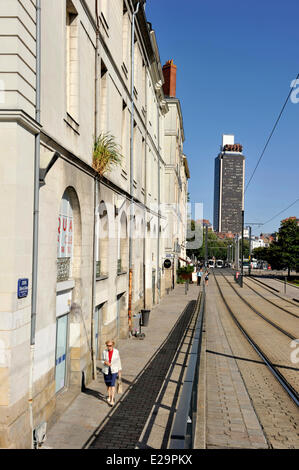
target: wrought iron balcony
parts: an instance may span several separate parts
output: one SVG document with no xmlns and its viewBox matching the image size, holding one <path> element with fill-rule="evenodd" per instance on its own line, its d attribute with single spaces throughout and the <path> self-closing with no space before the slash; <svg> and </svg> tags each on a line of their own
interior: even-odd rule
<svg viewBox="0 0 299 470">
<path fill-rule="evenodd" d="M 101 261 L 97 261 L 96 264 L 96 278 L 99 278 L 101 275 Z"/>
<path fill-rule="evenodd" d="M 60 282 L 68 280 L 70 277 L 70 258 L 62 257 L 64 258 L 57 258 L 57 282 Z"/>
<path fill-rule="evenodd" d="M 117 266 L 117 272 L 118 274 L 122 272 L 122 266 L 121 259 L 118 259 Z"/>
</svg>

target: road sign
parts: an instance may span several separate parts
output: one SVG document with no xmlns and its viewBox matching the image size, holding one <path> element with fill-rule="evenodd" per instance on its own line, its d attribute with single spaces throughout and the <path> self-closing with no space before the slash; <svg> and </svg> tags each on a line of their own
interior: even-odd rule
<svg viewBox="0 0 299 470">
<path fill-rule="evenodd" d="M 18 279 L 18 298 L 24 298 L 28 296 L 28 293 L 29 279 Z"/>
</svg>

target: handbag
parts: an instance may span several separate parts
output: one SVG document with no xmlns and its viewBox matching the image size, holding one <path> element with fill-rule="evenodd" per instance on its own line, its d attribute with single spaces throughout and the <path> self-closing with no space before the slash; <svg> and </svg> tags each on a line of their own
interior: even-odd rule
<svg viewBox="0 0 299 470">
<path fill-rule="evenodd" d="M 123 393 L 123 389 L 122 382 L 121 378 L 118 379 L 117 388 L 117 392 L 118 394 L 122 394 Z"/>
</svg>

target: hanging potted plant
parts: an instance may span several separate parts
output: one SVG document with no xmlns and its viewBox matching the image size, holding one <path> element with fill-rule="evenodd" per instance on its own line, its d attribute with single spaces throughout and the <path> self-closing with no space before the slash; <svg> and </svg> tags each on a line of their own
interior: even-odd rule
<svg viewBox="0 0 299 470">
<path fill-rule="evenodd" d="M 109 172 L 112 168 L 114 166 L 120 165 L 123 157 L 120 150 L 120 146 L 115 142 L 115 138 L 109 133 L 101 133 L 96 139 L 94 143 L 93 158 L 93 168 L 98 172 L 101 177 L 104 173 Z"/>
</svg>

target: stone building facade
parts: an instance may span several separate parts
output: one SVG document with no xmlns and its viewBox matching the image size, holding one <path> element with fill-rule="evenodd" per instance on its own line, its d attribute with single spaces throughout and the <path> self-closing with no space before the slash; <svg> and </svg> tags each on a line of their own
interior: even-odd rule
<svg viewBox="0 0 299 470">
<path fill-rule="evenodd" d="M 92 379 L 106 338 L 127 338 L 134 329 L 134 314 L 157 303 L 172 282 L 163 266 L 165 256 L 174 250 L 174 238 L 179 243 L 183 257 L 188 168 L 187 159 L 182 153 L 183 129 L 178 99 L 166 98 L 163 89 L 164 78 L 155 35 L 146 19 L 143 1 L 113 0 L 2 0 L 0 4 L 0 183 L 2 223 L 0 227 L 1 249 L 0 293 L 0 448 L 32 448 L 33 431 L 45 422 L 49 427 L 86 383 Z M 101 132 L 114 136 L 123 156 L 122 163 L 100 178 L 92 166 L 94 140 Z M 173 161 L 169 132 L 178 132 L 179 147 Z M 171 178 L 176 180 L 176 195 L 170 194 Z M 176 202 L 176 207 L 172 217 L 168 205 Z M 133 23 L 135 30 L 133 48 L 131 39 Z"/>
</svg>

